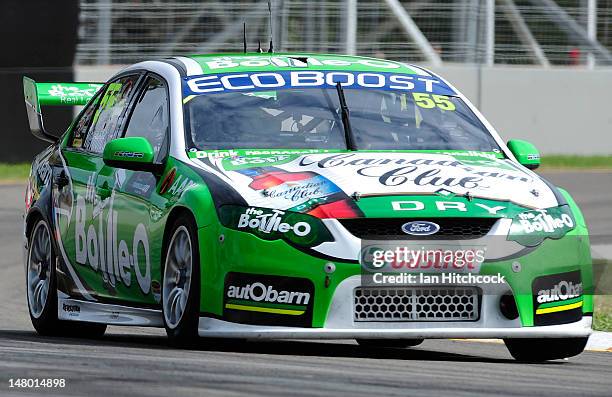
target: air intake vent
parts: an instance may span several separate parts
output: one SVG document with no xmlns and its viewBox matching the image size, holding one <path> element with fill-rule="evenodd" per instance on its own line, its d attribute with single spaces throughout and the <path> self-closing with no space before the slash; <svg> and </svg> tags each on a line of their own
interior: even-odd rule
<svg viewBox="0 0 612 397">
<path fill-rule="evenodd" d="M 489 232 L 497 220 L 496 218 L 431 218 L 415 219 L 393 218 L 357 218 L 353 219 L 340 219 L 339 221 L 350 233 L 359 238 L 373 240 L 434 240 L 438 239 L 461 240 L 480 238 Z M 418 236 L 406 234 L 402 230 L 402 225 L 411 222 L 420 220 L 433 222 L 439 225 L 440 229 L 437 233 L 426 236 L 422 235 Z"/>
<path fill-rule="evenodd" d="M 354 320 L 358 322 L 410 322 L 433 321 L 477 321 L 479 316 L 480 290 L 476 287 L 407 287 L 385 288 L 359 287 L 354 290 Z"/>
</svg>

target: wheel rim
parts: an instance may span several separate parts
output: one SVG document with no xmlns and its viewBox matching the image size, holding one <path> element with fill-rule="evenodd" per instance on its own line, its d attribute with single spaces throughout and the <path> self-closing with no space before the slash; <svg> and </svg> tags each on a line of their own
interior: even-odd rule
<svg viewBox="0 0 612 397">
<path fill-rule="evenodd" d="M 30 311 L 33 317 L 38 318 L 40 317 L 46 305 L 49 291 L 51 268 L 51 243 L 49 231 L 44 221 L 40 221 L 35 228 L 30 243 L 28 255 L 28 263 L 27 282 L 28 300 Z"/>
<path fill-rule="evenodd" d="M 163 290 L 163 310 L 166 323 L 169 328 L 173 329 L 180 323 L 188 303 L 192 272 L 192 248 L 189 232 L 185 226 L 179 226 L 169 242 L 164 271 Z"/>
</svg>

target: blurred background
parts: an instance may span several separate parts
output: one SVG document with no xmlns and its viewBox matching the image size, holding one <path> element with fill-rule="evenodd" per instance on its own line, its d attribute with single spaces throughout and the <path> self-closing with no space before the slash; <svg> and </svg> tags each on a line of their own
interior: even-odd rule
<svg viewBox="0 0 612 397">
<path fill-rule="evenodd" d="M 531 140 L 544 154 L 583 155 L 612 155 L 612 113 L 608 97 L 612 84 L 612 0 L 298 0 L 274 0 L 273 6 L 273 32 L 276 51 L 339 53 L 378 57 L 420 64 L 439 72 L 467 95 L 483 112 L 505 139 L 520 138 Z M 64 0 L 60 2 L 3 0 L 0 4 L 0 40 L 3 54 L 0 60 L 0 80 L 8 92 L 1 96 L 0 115 L 4 140 L 18 145 L 0 145 L 0 162 L 28 161 L 42 146 L 28 134 L 20 78 L 26 73 L 37 80 L 76 81 L 104 81 L 125 65 L 147 59 L 180 54 L 242 51 L 242 23 L 246 22 L 249 50 L 256 51 L 258 39 L 267 50 L 269 22 L 267 0 L 197 1 L 177 0 Z M 72 109 L 51 109 L 44 111 L 49 130 L 61 132 L 68 126 Z"/>
</svg>

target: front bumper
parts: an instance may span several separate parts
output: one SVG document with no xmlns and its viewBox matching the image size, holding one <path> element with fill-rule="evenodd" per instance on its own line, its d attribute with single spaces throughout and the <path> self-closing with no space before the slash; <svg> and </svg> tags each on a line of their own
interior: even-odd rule
<svg viewBox="0 0 612 397">
<path fill-rule="evenodd" d="M 586 316 L 576 322 L 559 325 L 523 327 L 519 319 L 508 320 L 499 313 L 499 299 L 508 289 L 507 285 L 499 285 L 495 291 L 490 290 L 482 296 L 481 313 L 478 321 L 420 322 L 356 322 L 353 317 L 353 290 L 360 286 L 361 280 L 360 276 L 353 276 L 342 281 L 336 289 L 324 327 L 318 328 L 308 328 L 241 324 L 203 316 L 199 319 L 199 336 L 207 337 L 250 338 L 273 339 L 344 339 L 367 338 L 411 339 L 418 338 L 523 338 L 588 337 L 591 332 L 592 317 Z"/>
<path fill-rule="evenodd" d="M 342 230 L 335 230 L 332 219 L 327 221 L 338 244 L 333 251 L 318 253 L 329 254 L 328 258 L 318 257 L 296 249 L 281 241 L 265 241 L 248 234 L 223 228 L 217 231 L 206 228 L 200 229 L 200 241 L 211 244 L 201 247 L 201 252 L 216 253 L 214 262 L 209 254 L 201 259 L 211 265 L 202 268 L 202 289 L 199 331 L 202 336 L 231 337 L 302 338 L 354 338 L 358 337 L 417 338 L 452 338 L 559 337 L 587 336 L 590 332 L 592 307 L 590 257 L 588 239 L 581 236 L 567 236 L 559 240 L 547 239 L 535 249 L 523 249 L 499 259 L 485 260 L 480 270 L 481 275 L 503 275 L 506 283 L 486 286 L 482 293 L 478 321 L 420 321 L 384 322 L 354 321 L 354 290 L 362 285 L 360 264 L 346 261 L 359 253 L 360 241 Z M 252 321 L 229 317 L 224 308 L 227 282 L 229 273 L 241 273 L 250 280 L 236 286 L 243 288 L 246 284 L 268 280 L 272 277 L 293 280 L 301 279 L 312 281 L 312 317 L 301 324 L 290 321 L 283 323 L 276 321 L 284 316 L 269 317 L 264 321 Z M 535 279 L 544 276 L 549 277 L 575 271 L 580 271 L 585 291 L 582 308 L 571 318 L 554 319 L 547 324 L 536 322 L 533 285 Z M 510 321 L 500 312 L 500 297 L 508 293 L 515 297 L 519 318 Z M 491 234 L 503 242 L 507 233 L 501 226 L 509 226 L 508 219 L 502 219 Z M 331 262 L 337 270 L 328 277 L 325 268 Z M 219 245 L 216 233 L 223 233 L 224 238 Z M 332 253 L 336 258 L 343 256 L 345 261 L 331 258 Z M 274 285 L 278 290 L 291 288 Z M 476 283 L 474 287 L 485 287 Z"/>
</svg>

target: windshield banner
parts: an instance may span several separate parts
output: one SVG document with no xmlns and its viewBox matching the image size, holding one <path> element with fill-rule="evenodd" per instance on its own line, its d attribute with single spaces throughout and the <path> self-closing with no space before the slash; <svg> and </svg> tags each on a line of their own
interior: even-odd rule
<svg viewBox="0 0 612 397">
<path fill-rule="evenodd" d="M 265 72 L 237 73 L 208 75 L 188 77 L 184 79 L 183 90 L 184 96 L 230 92 L 244 92 L 265 91 L 294 88 L 319 88 L 334 89 L 339 81 L 344 89 L 369 89 L 424 93 L 451 96 L 457 96 L 456 92 L 441 80 L 430 77 L 401 74 L 372 72 L 330 71 L 287 71 Z"/>
</svg>

